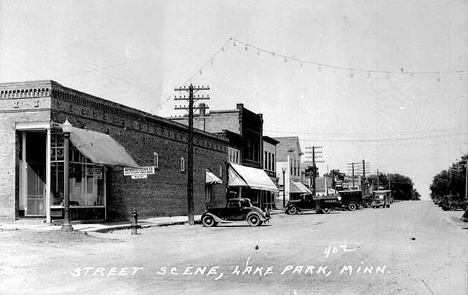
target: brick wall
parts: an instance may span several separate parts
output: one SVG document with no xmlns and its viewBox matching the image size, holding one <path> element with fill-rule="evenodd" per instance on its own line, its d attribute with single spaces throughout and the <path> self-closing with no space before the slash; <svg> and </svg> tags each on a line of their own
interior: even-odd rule
<svg viewBox="0 0 468 295">
<path fill-rule="evenodd" d="M 15 130 L 15 124 L 18 122 L 30 122 L 47 121 L 50 116 L 50 112 L 42 110 L 33 112 L 25 110 L 25 111 L 18 110 L 17 112 L 6 112 L 5 109 L 0 109 L 0 221 L 7 222 L 12 222 L 18 217 L 19 191 L 19 167 L 18 158 L 20 139 Z"/>
<path fill-rule="evenodd" d="M 180 172 L 180 158 L 184 157 L 187 163 L 187 132 L 185 126 L 147 113 L 64 87 L 52 81 L 33 82 L 0 84 L 0 220 L 13 220 L 18 214 L 18 150 L 19 144 L 15 128 L 15 122 L 51 121 L 62 124 L 67 117 L 74 127 L 83 128 L 109 134 L 126 148 L 140 166 L 153 166 L 153 152 L 159 154 L 159 166 L 154 175 L 148 175 L 148 179 L 134 179 L 123 175 L 123 167 L 109 167 L 107 175 L 107 192 L 108 220 L 128 220 L 133 207 L 138 210 L 140 218 L 160 216 L 187 215 L 187 172 Z M 227 142 L 225 138 L 197 130 L 194 139 L 194 194 L 195 214 L 201 214 L 207 206 L 224 206 L 226 198 L 225 190 L 227 179 L 226 174 Z M 209 169 L 222 180 L 223 184 L 213 185 L 213 198 L 211 203 L 205 204 L 205 169 Z M 223 169 L 223 175 L 219 175 L 220 165 Z M 42 102 L 48 98 L 47 104 Z"/>
<path fill-rule="evenodd" d="M 68 89 L 53 92 L 52 109 L 52 121 L 62 123 L 67 117 L 73 126 L 109 134 L 123 146 L 140 166 L 153 166 L 154 152 L 159 155 L 159 165 L 154 174 L 145 179 L 133 179 L 129 176 L 123 176 L 123 167 L 109 167 L 108 172 L 107 202 L 108 208 L 108 220 L 124 220 L 128 219 L 133 207 L 137 209 L 140 218 L 162 216 L 187 215 L 187 173 L 180 170 L 181 156 L 187 161 L 187 134 L 185 126 L 159 117 L 152 116 L 120 105 L 83 94 L 78 94 Z M 194 196 L 195 214 L 201 214 L 205 209 L 206 205 L 213 206 L 223 206 L 226 200 L 225 187 L 227 180 L 225 168 L 227 156 L 227 143 L 226 139 L 203 132 L 199 132 L 195 135 L 194 160 Z M 211 203 L 205 204 L 205 169 L 210 170 L 223 180 L 223 184 L 213 185 L 213 198 Z M 223 176 L 219 175 L 219 166 L 223 166 Z"/>
</svg>

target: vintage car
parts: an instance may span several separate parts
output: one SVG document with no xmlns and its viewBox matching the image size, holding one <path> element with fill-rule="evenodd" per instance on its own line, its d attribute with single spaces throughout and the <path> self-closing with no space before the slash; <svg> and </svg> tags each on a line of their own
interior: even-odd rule
<svg viewBox="0 0 468 295">
<path fill-rule="evenodd" d="M 466 210 L 468 207 L 468 202 L 463 196 L 455 195 L 447 195 L 442 198 L 439 204 L 440 207 L 444 210 L 449 210 L 453 211 L 459 209 Z"/>
<path fill-rule="evenodd" d="M 285 208 L 285 213 L 290 215 L 301 214 L 305 211 L 313 210 L 320 214 L 324 213 L 326 214 L 330 213 L 333 209 L 341 207 L 340 197 L 336 195 L 324 196 L 313 196 L 309 194 L 303 194 L 300 199 L 296 200 L 289 200 Z"/>
<path fill-rule="evenodd" d="M 261 226 L 264 222 L 268 222 L 271 218 L 270 214 L 267 209 L 265 211 L 259 208 L 252 205 L 249 199 L 245 198 L 234 198 L 227 201 L 226 207 L 220 208 L 207 208 L 205 212 L 201 215 L 201 222 L 203 226 L 207 227 L 211 227 L 215 226 L 219 223 L 223 223 L 235 221 L 247 221 L 250 226 Z"/>
</svg>

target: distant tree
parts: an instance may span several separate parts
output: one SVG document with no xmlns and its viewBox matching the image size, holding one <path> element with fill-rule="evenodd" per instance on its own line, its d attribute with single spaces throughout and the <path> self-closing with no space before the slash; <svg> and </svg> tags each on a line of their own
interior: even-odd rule
<svg viewBox="0 0 468 295">
<path fill-rule="evenodd" d="M 383 174 L 379 173 L 379 175 L 374 174 L 367 177 L 367 181 L 371 187 L 375 190 L 382 189 L 390 189 L 395 200 L 416 200 L 420 199 L 420 194 L 414 189 L 414 185 L 412 181 L 409 177 L 399 174 Z"/>
<path fill-rule="evenodd" d="M 462 160 L 456 162 L 451 165 L 447 170 L 443 170 L 434 176 L 432 183 L 430 186 L 431 194 L 430 194 L 433 199 L 440 197 L 445 195 L 454 194 L 465 196 L 466 180 L 466 162 L 468 158 L 468 154 L 466 154 L 461 157 Z"/>
<path fill-rule="evenodd" d="M 417 201 L 421 200 L 421 196 L 417 190 L 415 189 L 413 189 L 412 192 L 412 199 L 413 201 Z"/>
</svg>

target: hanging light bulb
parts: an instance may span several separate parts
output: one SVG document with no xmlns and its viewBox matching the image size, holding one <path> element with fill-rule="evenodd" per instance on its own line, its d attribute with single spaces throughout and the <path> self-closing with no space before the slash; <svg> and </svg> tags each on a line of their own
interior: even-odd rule
<svg viewBox="0 0 468 295">
<path fill-rule="evenodd" d="M 212 66 L 214 62 L 213 63 L 213 59 L 212 60 L 211 58 L 210 63 Z"/>
<path fill-rule="evenodd" d="M 258 50 L 257 53 L 258 57 L 260 54 L 260 50 Z"/>
<path fill-rule="evenodd" d="M 225 51 L 225 50 L 224 46 L 221 48 L 224 53 Z"/>
<path fill-rule="evenodd" d="M 284 57 L 284 62 L 288 62 L 287 57 Z"/>
<path fill-rule="evenodd" d="M 371 76 L 371 73 L 369 71 L 367 74 L 368 78 L 372 77 Z"/>
<path fill-rule="evenodd" d="M 459 76 L 459 80 L 463 80 L 463 78 L 461 74 Z"/>
<path fill-rule="evenodd" d="M 200 69 L 199 74 L 200 75 L 202 75 L 202 69 Z"/>
<path fill-rule="evenodd" d="M 351 78 L 354 77 L 354 74 L 351 70 L 350 72 L 350 76 Z"/>
<path fill-rule="evenodd" d="M 233 42 L 233 46 L 236 46 L 236 42 L 234 40 Z"/>
<path fill-rule="evenodd" d="M 245 48 L 246 52 L 248 49 L 248 47 L 246 45 Z"/>
<path fill-rule="evenodd" d="M 440 73 L 437 77 L 437 81 L 440 82 L 441 82 L 441 80 Z"/>
</svg>

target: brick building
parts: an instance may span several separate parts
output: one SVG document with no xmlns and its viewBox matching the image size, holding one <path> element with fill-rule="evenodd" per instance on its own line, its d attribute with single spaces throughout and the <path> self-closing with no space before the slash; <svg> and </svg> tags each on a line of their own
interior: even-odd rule
<svg viewBox="0 0 468 295">
<path fill-rule="evenodd" d="M 137 209 L 140 217 L 187 215 L 187 173 L 185 169 L 187 153 L 187 129 L 184 125 L 147 113 L 65 87 L 53 81 L 41 81 L 0 84 L 0 220 L 11 221 L 29 217 L 51 219 L 62 214 L 63 206 L 61 201 L 64 181 L 63 136 L 61 125 L 67 118 L 74 127 L 71 136 L 69 180 L 71 219 L 82 219 L 127 220 L 133 207 Z M 219 206 L 225 203 L 226 176 L 227 138 L 196 129 L 194 137 L 194 194 L 195 214 L 199 214 L 208 206 Z M 133 170 L 123 167 L 137 165 L 144 168 Z M 133 173 L 148 171 L 139 177 Z M 213 182 L 213 177 L 219 178 Z"/>
<path fill-rule="evenodd" d="M 263 115 L 255 113 L 244 107 L 242 103 L 236 104 L 236 109 L 211 111 L 207 113 L 203 103 L 199 105 L 200 113 L 194 116 L 194 127 L 208 132 L 222 135 L 228 139 L 228 151 L 227 160 L 230 164 L 228 167 L 228 197 L 246 197 L 251 199 L 253 204 L 257 206 L 264 207 L 268 192 L 278 191 L 275 182 L 271 180 L 264 170 L 264 148 L 263 125 Z M 187 125 L 187 117 L 176 117 L 170 119 Z M 249 185 L 249 177 L 255 185 Z"/>
</svg>

